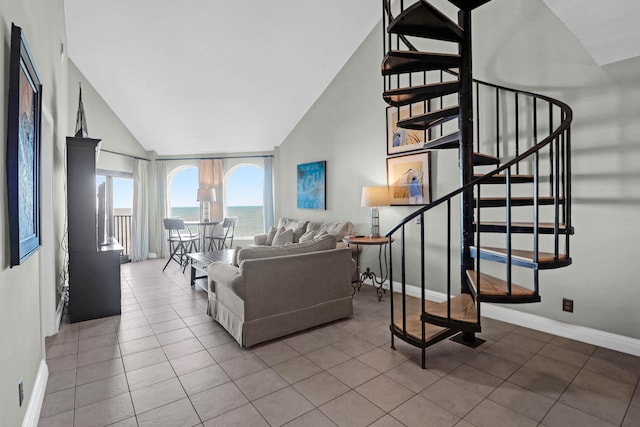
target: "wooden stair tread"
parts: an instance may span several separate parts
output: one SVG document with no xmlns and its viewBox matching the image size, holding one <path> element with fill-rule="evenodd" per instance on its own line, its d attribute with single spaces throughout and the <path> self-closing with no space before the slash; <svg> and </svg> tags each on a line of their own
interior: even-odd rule
<svg viewBox="0 0 640 427">
<path fill-rule="evenodd" d="M 405 73 L 425 71 L 454 68 L 458 67 L 460 63 L 460 55 L 439 53 L 391 50 L 383 60 L 381 69 L 383 75 L 391 75 Z"/>
<path fill-rule="evenodd" d="M 451 319 L 459 322 L 472 323 L 477 323 L 477 315 L 476 304 L 470 294 L 461 294 L 450 299 L 451 313 Z M 425 303 L 425 310 L 428 315 L 445 319 L 447 319 L 447 311 L 448 305 L 447 301 L 439 303 L 426 300 Z"/>
<path fill-rule="evenodd" d="M 507 287 L 508 289 L 507 282 L 498 278 L 484 273 L 480 273 L 480 295 L 503 296 L 508 296 Z M 511 288 L 511 296 L 534 296 L 535 292 L 532 290 L 512 283 Z M 476 281 L 476 272 L 473 270 L 467 270 L 466 272 L 471 285 L 477 290 L 478 288 Z"/>
<path fill-rule="evenodd" d="M 459 131 L 455 131 L 451 133 L 426 142 L 423 147 L 423 149 L 450 149 L 459 148 Z"/>
<path fill-rule="evenodd" d="M 507 199 L 504 197 L 482 197 L 480 200 L 480 207 L 505 207 Z M 534 197 L 511 197 L 511 206 L 533 206 L 535 199 Z M 539 205 L 554 205 L 556 199 L 552 196 L 543 196 L 538 198 Z M 564 204 L 565 200 L 564 197 L 558 197 L 558 204 Z"/>
<path fill-rule="evenodd" d="M 397 107 L 427 100 L 455 93 L 459 90 L 459 81 L 455 80 L 447 82 L 401 88 L 388 90 L 383 93 L 383 98 L 387 104 Z"/>
<path fill-rule="evenodd" d="M 387 32 L 397 34 L 413 36 L 448 41 L 458 42 L 462 40 L 463 31 L 462 28 L 433 6 L 425 1 L 418 1 L 406 9 L 390 22 L 387 28 Z"/>
<path fill-rule="evenodd" d="M 459 111 L 459 106 L 455 106 L 449 107 L 414 116 L 407 119 L 402 120 L 397 123 L 397 126 L 405 129 L 422 130 L 426 130 L 432 127 L 437 126 L 458 117 Z"/>
<path fill-rule="evenodd" d="M 511 174 L 511 183 L 530 183 L 534 182 L 534 176 L 527 174 Z M 502 184 L 506 183 L 506 174 L 497 174 L 488 178 L 484 183 L 493 184 Z M 484 176 L 484 174 L 474 174 L 474 179 L 480 178 Z"/>
<path fill-rule="evenodd" d="M 511 251 L 512 257 L 521 259 L 522 260 L 530 262 L 533 262 L 534 258 L 534 251 L 523 250 L 513 249 Z M 542 252 L 538 252 L 538 263 L 550 263 L 556 261 L 554 253 Z M 481 252 L 489 253 L 493 253 L 505 256 L 507 255 L 507 249 L 503 248 L 493 247 L 481 247 Z M 564 260 L 568 259 L 566 254 L 559 254 L 557 259 Z M 472 246 L 471 249 L 477 250 L 477 246 Z"/>
</svg>

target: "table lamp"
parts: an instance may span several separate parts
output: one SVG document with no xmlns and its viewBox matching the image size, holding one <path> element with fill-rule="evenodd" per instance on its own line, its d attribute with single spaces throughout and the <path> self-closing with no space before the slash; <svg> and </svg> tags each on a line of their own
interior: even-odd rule
<svg viewBox="0 0 640 427">
<path fill-rule="evenodd" d="M 385 206 L 389 205 L 389 195 L 387 186 L 364 186 L 362 190 L 361 207 L 370 207 L 371 215 L 371 230 L 370 237 L 380 237 L 379 230 L 379 217 L 378 206 Z"/>
<path fill-rule="evenodd" d="M 199 201 L 201 205 L 203 214 L 202 222 L 210 222 L 210 202 L 216 201 L 216 196 L 214 188 L 199 188 L 197 192 L 197 201 Z"/>
</svg>

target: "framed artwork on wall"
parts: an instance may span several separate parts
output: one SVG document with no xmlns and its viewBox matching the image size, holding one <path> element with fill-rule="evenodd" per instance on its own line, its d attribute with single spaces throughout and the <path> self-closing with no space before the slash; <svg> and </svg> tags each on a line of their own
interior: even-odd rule
<svg viewBox="0 0 640 427">
<path fill-rule="evenodd" d="M 407 105 L 400 107 L 387 107 L 386 111 L 387 115 L 387 154 L 392 155 L 412 151 L 420 150 L 424 147 L 427 131 L 423 130 L 415 130 L 402 128 L 398 127 L 398 121 L 409 118 L 411 112 L 412 117 L 424 113 L 424 103 L 414 103 L 416 104 Z"/>
<path fill-rule="evenodd" d="M 297 165 L 297 208 L 304 209 L 317 209 L 326 210 L 326 161 L 315 162 Z"/>
<path fill-rule="evenodd" d="M 8 204 L 9 208 L 10 267 L 21 264 L 40 248 L 40 154 L 41 98 L 42 86 L 21 28 L 12 24 L 9 69 L 9 80 L 6 160 Z"/>
<path fill-rule="evenodd" d="M 387 158 L 387 175 L 390 199 L 392 205 L 423 205 L 431 202 L 430 158 L 430 152 L 427 152 Z"/>
</svg>

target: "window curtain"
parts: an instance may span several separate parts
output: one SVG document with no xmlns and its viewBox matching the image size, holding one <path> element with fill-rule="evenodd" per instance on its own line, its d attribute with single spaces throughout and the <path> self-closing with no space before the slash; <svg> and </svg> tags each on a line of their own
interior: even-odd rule
<svg viewBox="0 0 640 427">
<path fill-rule="evenodd" d="M 216 196 L 216 201 L 210 204 L 211 207 L 210 212 L 211 221 L 221 221 L 224 219 L 223 204 L 223 164 L 221 159 L 207 159 L 198 161 L 198 168 L 199 188 L 214 188 Z M 201 218 L 202 216 L 202 205 L 201 207 Z"/>
<path fill-rule="evenodd" d="M 274 214 L 273 189 L 273 157 L 264 157 L 264 176 L 263 199 L 263 214 L 265 231 L 274 225 L 275 221 Z"/>
<path fill-rule="evenodd" d="M 136 159 L 134 162 L 133 187 L 132 235 L 131 260 L 134 262 L 143 261 L 148 257 L 149 251 L 149 200 L 148 196 L 149 180 L 149 161 Z"/>
<path fill-rule="evenodd" d="M 153 222 L 153 241 L 152 249 L 154 249 L 158 258 L 164 258 L 166 252 L 165 247 L 166 236 L 165 235 L 163 219 L 165 218 L 167 211 L 167 194 L 166 185 L 167 181 L 166 164 L 164 161 L 156 161 L 152 163 L 155 174 L 155 190 L 149 194 L 156 194 L 155 205 L 155 218 Z"/>
</svg>

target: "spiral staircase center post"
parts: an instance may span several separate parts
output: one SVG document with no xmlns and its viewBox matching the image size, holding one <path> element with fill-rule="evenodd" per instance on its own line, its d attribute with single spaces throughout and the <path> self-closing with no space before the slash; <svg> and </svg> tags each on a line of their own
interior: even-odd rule
<svg viewBox="0 0 640 427">
<path fill-rule="evenodd" d="M 463 30 L 463 38 L 459 46 L 459 51 L 462 62 L 461 63 L 459 76 L 460 82 L 459 100 L 460 112 L 459 120 L 460 138 L 460 144 L 459 155 L 461 186 L 465 185 L 473 180 L 473 88 L 471 10 L 460 10 L 458 16 L 459 25 Z M 474 269 L 470 249 L 474 244 L 473 218 L 474 214 L 474 200 L 473 187 L 468 187 L 463 193 L 461 207 L 461 269 L 460 273 L 462 293 L 469 293 L 465 271 Z M 475 342 L 475 332 L 463 332 L 463 341 L 470 343 Z"/>
</svg>

